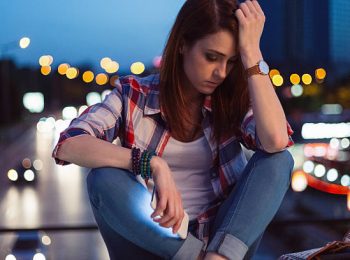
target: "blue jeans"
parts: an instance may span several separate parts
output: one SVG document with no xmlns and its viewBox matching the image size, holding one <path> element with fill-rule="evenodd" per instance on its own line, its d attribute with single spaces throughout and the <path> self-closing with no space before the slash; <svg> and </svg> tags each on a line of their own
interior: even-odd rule
<svg viewBox="0 0 350 260">
<path fill-rule="evenodd" d="M 116 168 L 98 168 L 90 171 L 87 180 L 88 191 L 93 212 L 101 234 L 105 242 L 111 259 L 196 259 L 203 246 L 203 242 L 194 236 L 195 221 L 191 221 L 189 225 L 189 232 L 187 238 L 183 240 L 171 232 L 171 228 L 162 228 L 149 217 L 153 211 L 149 205 L 152 196 L 135 178 L 130 172 Z M 241 178 L 229 195 L 221 205 L 211 229 L 207 252 L 216 252 L 230 259 L 249 259 L 254 255 L 264 231 L 275 215 L 289 186 L 291 173 L 294 162 L 292 157 L 288 151 L 270 154 L 258 150 L 249 161 Z"/>
</svg>

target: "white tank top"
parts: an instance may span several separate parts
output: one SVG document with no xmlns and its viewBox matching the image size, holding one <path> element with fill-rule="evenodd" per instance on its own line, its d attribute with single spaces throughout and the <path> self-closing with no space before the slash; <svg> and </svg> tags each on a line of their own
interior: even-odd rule
<svg viewBox="0 0 350 260">
<path fill-rule="evenodd" d="M 190 220 L 195 219 L 199 214 L 203 212 L 211 206 L 211 202 L 216 198 L 210 180 L 210 169 L 212 165 L 212 154 L 208 143 L 204 136 L 194 141 L 186 143 L 177 140 L 171 137 L 170 138 L 164 150 L 162 157 L 168 164 L 172 172 L 174 180 L 179 191 L 181 193 L 184 210 L 188 213 Z"/>
</svg>

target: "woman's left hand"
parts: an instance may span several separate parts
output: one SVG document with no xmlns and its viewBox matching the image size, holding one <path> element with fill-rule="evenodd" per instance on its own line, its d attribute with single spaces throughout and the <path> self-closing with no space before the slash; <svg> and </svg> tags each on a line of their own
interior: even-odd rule
<svg viewBox="0 0 350 260">
<path fill-rule="evenodd" d="M 241 3 L 239 7 L 235 12 L 235 14 L 239 22 L 239 51 L 241 56 L 244 63 L 249 63 L 249 58 L 254 59 L 253 56 L 261 56 L 260 45 L 260 39 L 263 31 L 265 20 L 265 16 L 257 0 L 246 0 L 245 2 Z M 244 64 L 250 66 L 255 64 Z M 259 60 L 255 60 L 254 63 L 255 63 Z"/>
</svg>

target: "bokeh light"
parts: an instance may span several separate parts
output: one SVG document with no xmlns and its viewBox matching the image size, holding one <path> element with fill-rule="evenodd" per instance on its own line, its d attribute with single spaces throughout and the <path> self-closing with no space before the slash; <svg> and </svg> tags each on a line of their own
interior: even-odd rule
<svg viewBox="0 0 350 260">
<path fill-rule="evenodd" d="M 42 66 L 41 69 L 41 73 L 46 76 L 47 75 L 49 75 L 51 71 L 51 66 Z"/>
<path fill-rule="evenodd" d="M 118 71 L 119 69 L 119 65 L 116 61 L 112 61 L 110 62 L 106 65 L 105 70 L 108 73 L 114 73 Z"/>
<path fill-rule="evenodd" d="M 100 64 L 101 68 L 106 69 L 107 65 L 112 61 L 109 57 L 105 57 L 101 59 Z"/>
<path fill-rule="evenodd" d="M 12 169 L 10 169 L 7 174 L 7 175 L 9 179 L 9 180 L 14 181 L 18 180 L 18 174 L 16 170 Z"/>
<path fill-rule="evenodd" d="M 42 240 L 42 243 L 47 246 L 51 244 L 51 240 L 49 236 L 45 235 L 44 235 L 41 240 Z"/>
<path fill-rule="evenodd" d="M 299 84 L 295 85 L 294 84 L 291 88 L 291 90 L 292 96 L 296 97 L 300 97 L 303 93 L 303 87 Z"/>
<path fill-rule="evenodd" d="M 350 177 L 348 175 L 344 175 L 342 176 L 340 181 L 342 186 L 350 186 Z"/>
<path fill-rule="evenodd" d="M 29 169 L 30 170 L 26 170 L 24 173 L 24 179 L 29 182 L 33 181 L 35 177 L 35 175 L 33 171 Z"/>
<path fill-rule="evenodd" d="M 118 86 L 117 85 L 117 84 L 119 77 L 118 75 L 115 75 L 111 77 L 110 80 L 110 85 L 114 87 Z"/>
<path fill-rule="evenodd" d="M 272 77 L 272 81 L 275 86 L 279 87 L 283 85 L 284 80 L 282 76 L 280 75 L 275 75 Z"/>
<path fill-rule="evenodd" d="M 78 114 L 78 112 L 76 108 L 72 106 L 67 106 L 69 107 L 65 107 L 62 111 L 62 116 L 63 120 L 70 120 L 76 118 Z"/>
<path fill-rule="evenodd" d="M 41 171 L 43 167 L 43 163 L 40 159 L 36 159 L 35 161 L 34 159 L 33 165 L 34 169 L 38 171 Z"/>
<path fill-rule="evenodd" d="M 310 74 L 303 74 L 302 77 L 302 82 L 306 85 L 310 85 L 312 82 L 312 78 Z"/>
<path fill-rule="evenodd" d="M 315 166 L 314 171 L 315 176 L 320 178 L 324 176 L 326 172 L 326 168 L 323 165 L 319 164 Z"/>
<path fill-rule="evenodd" d="M 23 168 L 27 169 L 31 168 L 32 164 L 31 160 L 28 158 L 26 158 L 22 160 L 22 164 Z"/>
<path fill-rule="evenodd" d="M 295 171 L 292 176 L 292 178 L 291 185 L 293 190 L 297 192 L 301 192 L 305 190 L 307 186 L 308 182 L 304 172 L 302 171 Z"/>
<path fill-rule="evenodd" d="M 26 37 L 24 37 L 20 39 L 19 44 L 20 48 L 24 49 L 28 47 L 30 44 L 30 38 Z"/>
<path fill-rule="evenodd" d="M 297 74 L 291 74 L 290 78 L 290 82 L 294 85 L 296 85 L 300 83 L 300 76 Z"/>
<path fill-rule="evenodd" d="M 86 98 L 86 102 L 88 106 L 90 106 L 101 102 L 101 97 L 99 93 L 95 92 L 91 92 L 87 94 Z"/>
<path fill-rule="evenodd" d="M 77 77 L 79 73 L 77 68 L 71 67 L 67 69 L 66 74 L 67 78 L 69 79 L 73 79 Z"/>
<path fill-rule="evenodd" d="M 332 168 L 333 169 L 329 169 L 326 176 L 328 181 L 333 182 L 338 178 L 338 171 L 336 169 Z"/>
<path fill-rule="evenodd" d="M 84 82 L 89 83 L 93 81 L 94 79 L 94 73 L 91 71 L 86 71 L 84 72 L 82 77 Z"/>
<path fill-rule="evenodd" d="M 315 77 L 319 80 L 324 80 L 326 76 L 326 72 L 325 69 L 321 68 L 319 68 L 315 70 Z"/>
<path fill-rule="evenodd" d="M 130 67 L 130 69 L 132 73 L 137 75 L 142 74 L 145 70 L 145 65 L 141 62 L 137 62 L 133 63 Z"/>
<path fill-rule="evenodd" d="M 42 66 L 50 66 L 53 62 L 53 57 L 50 55 L 44 55 L 40 57 L 39 60 L 39 64 Z"/>
<path fill-rule="evenodd" d="M 108 77 L 107 75 L 103 73 L 99 73 L 98 75 L 97 73 L 95 80 L 98 85 L 105 85 L 108 81 Z"/>
<path fill-rule="evenodd" d="M 24 107 L 30 111 L 32 113 L 41 113 L 44 109 L 44 96 L 42 93 L 38 92 L 27 92 L 29 93 L 25 93 L 23 97 L 23 103 Z"/>
<path fill-rule="evenodd" d="M 276 75 L 280 75 L 280 74 L 279 70 L 275 69 L 271 69 L 269 73 L 269 75 L 271 79 Z"/>
<path fill-rule="evenodd" d="M 65 75 L 68 69 L 69 67 L 70 69 L 70 65 L 66 63 L 63 63 L 59 65 L 58 68 L 58 73 L 61 75 Z"/>
</svg>

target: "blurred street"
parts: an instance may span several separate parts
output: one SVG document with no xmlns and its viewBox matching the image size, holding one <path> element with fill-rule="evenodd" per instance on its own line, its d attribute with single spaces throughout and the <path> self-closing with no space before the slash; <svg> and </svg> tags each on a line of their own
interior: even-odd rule
<svg viewBox="0 0 350 260">
<path fill-rule="evenodd" d="M 101 237 L 97 230 L 88 199 L 85 181 L 88 170 L 74 165 L 64 166 L 57 166 L 51 156 L 51 151 L 58 137 L 58 132 L 53 129 L 44 131 L 33 124 L 25 130 L 18 130 L 18 135 L 12 143 L 2 149 L 0 165 L 2 169 L 15 169 L 19 172 L 22 161 L 26 158 L 40 166 L 37 171 L 31 167 L 37 174 L 34 181 L 21 183 L 11 182 L 5 174 L 0 174 L 0 230 L 0 259 L 4 259 L 10 250 L 15 238 L 15 232 L 4 232 L 5 230 L 32 229 L 46 230 L 46 234 L 50 237 L 51 243 L 48 247 L 48 256 L 52 259 L 108 259 L 108 255 Z M 347 209 L 346 196 L 334 195 L 307 188 L 304 192 L 298 193 L 290 189 L 276 217 L 267 230 L 265 234 L 255 259 L 275 259 L 283 253 L 299 251 L 305 249 L 319 247 L 329 241 L 340 240 L 350 226 L 350 213 Z M 296 161 L 296 168 L 300 164 L 303 157 L 303 145 L 298 144 L 290 149 Z M 41 166 L 38 161 L 42 162 Z"/>
</svg>

